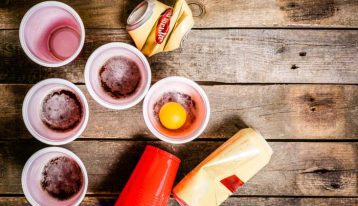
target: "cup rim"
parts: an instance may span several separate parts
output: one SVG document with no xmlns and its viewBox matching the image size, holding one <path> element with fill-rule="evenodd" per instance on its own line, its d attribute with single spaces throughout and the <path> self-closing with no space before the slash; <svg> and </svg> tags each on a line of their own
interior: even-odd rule
<svg viewBox="0 0 358 206">
<path fill-rule="evenodd" d="M 33 137 L 42 142 L 49 145 L 63 145 L 68 143 L 71 142 L 79 137 L 83 132 L 86 128 L 88 123 L 89 117 L 89 107 L 86 98 L 83 93 L 77 86 L 70 82 L 66 80 L 57 78 L 49 78 L 51 79 L 46 79 L 39 82 L 32 87 L 27 93 L 24 99 L 22 109 L 22 114 L 25 125 L 28 130 Z M 84 107 L 85 113 L 84 120 L 79 130 L 72 136 L 63 140 L 59 141 L 54 141 L 50 140 L 36 132 L 29 120 L 28 117 L 28 105 L 30 101 L 30 100 L 37 90 L 44 86 L 49 84 L 59 84 L 67 86 L 74 90 L 81 100 Z"/>
<path fill-rule="evenodd" d="M 143 107 L 143 115 L 145 122 L 146 125 L 153 135 L 162 140 L 169 143 L 176 144 L 181 144 L 189 142 L 193 140 L 203 133 L 202 132 L 206 129 L 206 128 L 210 118 L 210 105 L 209 100 L 205 92 L 204 91 L 198 84 L 191 80 L 184 77 L 176 76 L 171 76 L 173 77 L 168 77 L 160 80 L 153 85 L 148 92 L 144 100 Z M 169 82 L 171 81 L 177 81 L 185 83 L 193 87 L 200 95 L 203 99 L 204 103 L 206 107 L 206 112 L 204 120 L 199 129 L 192 135 L 186 138 L 179 138 L 177 139 L 168 137 L 162 134 L 156 129 L 155 129 L 150 120 L 148 116 L 148 110 L 149 98 L 154 92 L 156 90 L 162 86 L 162 84 Z"/>
<path fill-rule="evenodd" d="M 131 45 L 126 43 L 118 42 L 112 42 L 103 45 L 99 47 L 91 54 L 86 63 L 85 68 L 84 74 L 85 76 L 85 84 L 87 89 L 91 96 L 96 102 L 105 107 L 111 109 L 118 110 L 122 110 L 130 108 L 136 105 L 137 104 L 144 98 L 148 91 L 151 83 L 151 80 L 152 76 L 150 66 L 148 61 L 146 58 L 138 49 Z M 116 104 L 110 103 L 104 100 L 99 96 L 97 94 L 94 90 L 90 82 L 90 77 L 91 67 L 92 63 L 97 56 L 102 52 L 110 48 L 123 48 L 128 50 L 132 52 L 140 58 L 147 72 L 147 82 L 142 92 L 137 98 L 130 102 L 126 104 Z"/>
<path fill-rule="evenodd" d="M 47 147 L 42 149 L 41 149 L 34 153 L 27 161 L 22 171 L 21 180 L 22 189 L 26 198 L 32 206 L 33 205 L 39 205 L 34 199 L 28 189 L 26 178 L 26 176 L 31 165 L 36 159 L 44 154 L 51 152 L 56 152 L 63 153 L 73 158 L 80 167 L 82 171 L 84 180 L 83 188 L 84 188 L 82 193 L 79 197 L 78 200 L 72 205 L 78 205 L 81 203 L 85 196 L 87 192 L 88 186 L 88 174 L 85 166 L 82 161 L 76 154 L 69 150 L 64 148 L 58 147 Z"/>
<path fill-rule="evenodd" d="M 63 66 L 71 62 L 78 56 L 82 49 L 84 45 L 85 37 L 85 30 L 83 22 L 81 18 L 78 14 L 73 8 L 66 4 L 61 2 L 55 1 L 45 1 L 40 3 L 39 3 L 30 8 L 23 17 L 20 24 L 19 33 L 20 44 L 22 48 L 26 54 L 31 60 L 40 65 L 47 67 L 58 67 Z M 25 31 L 24 33 L 25 26 L 30 16 L 34 14 L 37 10 L 47 6 L 53 6 L 61 8 L 69 12 L 76 20 L 79 23 L 81 32 L 81 37 L 80 44 L 75 53 L 70 57 L 65 60 L 62 61 L 57 63 L 50 63 L 42 60 L 35 56 L 30 50 L 27 46 L 25 39 Z"/>
<path fill-rule="evenodd" d="M 176 162 L 179 163 L 181 162 L 181 159 L 175 155 L 169 152 L 152 145 L 146 145 L 145 150 L 146 151 L 154 152 L 158 153 L 163 156 L 167 157 L 167 158 Z"/>
</svg>

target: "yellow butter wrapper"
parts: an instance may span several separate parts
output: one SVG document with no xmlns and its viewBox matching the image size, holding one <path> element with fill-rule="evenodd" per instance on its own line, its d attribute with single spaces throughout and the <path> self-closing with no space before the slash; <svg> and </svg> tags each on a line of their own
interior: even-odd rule
<svg viewBox="0 0 358 206">
<path fill-rule="evenodd" d="M 183 206 L 218 206 L 223 202 L 234 192 L 251 178 L 268 163 L 273 153 L 271 148 L 260 133 L 251 128 L 247 128 L 241 130 L 232 137 L 212 153 L 178 183 L 173 190 L 175 199 Z"/>
<path fill-rule="evenodd" d="M 194 22 L 192 14 L 185 0 L 177 0 L 174 7 L 167 6 L 155 0 L 145 0 L 134 9 L 127 21 L 127 30 L 138 48 L 142 51 L 142 53 L 149 57 L 163 51 L 171 51 L 180 47 L 181 42 L 185 35 L 190 31 L 193 26 Z"/>
</svg>

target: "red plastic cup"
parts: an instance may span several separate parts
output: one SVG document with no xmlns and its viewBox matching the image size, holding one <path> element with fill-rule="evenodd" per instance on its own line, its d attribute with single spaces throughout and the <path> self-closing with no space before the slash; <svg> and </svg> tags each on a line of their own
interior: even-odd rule
<svg viewBox="0 0 358 206">
<path fill-rule="evenodd" d="M 140 159 L 135 169 L 120 195 L 114 206 L 167 206 L 172 187 L 175 179 L 180 162 L 180 159 L 172 154 L 152 146 L 146 146 L 145 150 Z"/>
</svg>

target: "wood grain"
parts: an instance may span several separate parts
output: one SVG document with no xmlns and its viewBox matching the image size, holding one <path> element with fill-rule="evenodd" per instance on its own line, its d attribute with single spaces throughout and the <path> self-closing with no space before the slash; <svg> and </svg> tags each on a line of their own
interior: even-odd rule
<svg viewBox="0 0 358 206">
<path fill-rule="evenodd" d="M 182 145 L 171 145 L 156 139 L 148 130 L 143 120 L 141 103 L 130 109 L 122 111 L 108 110 L 96 103 L 89 95 L 84 85 L 83 73 L 86 61 L 92 52 L 101 45 L 111 42 L 122 42 L 133 44 L 125 29 L 127 16 L 141 0 L 103 0 L 79 1 L 61 0 L 74 8 L 82 18 L 86 28 L 86 38 L 84 49 L 75 61 L 60 68 L 47 68 L 37 65 L 27 58 L 19 44 L 18 31 L 21 19 L 28 9 L 41 0 L 1 0 L 0 5 L 0 180 L 0 205 L 29 205 L 22 195 L 21 182 L 21 173 L 26 160 L 36 151 L 46 146 L 35 140 L 25 128 L 21 115 L 22 102 L 26 93 L 34 83 L 47 78 L 64 78 L 78 84 L 89 102 L 91 113 L 88 127 L 79 139 L 65 146 L 77 154 L 83 161 L 89 173 L 89 183 L 88 194 L 81 206 L 112 205 L 124 185 L 147 144 L 154 145 L 173 153 L 183 159 L 176 181 L 182 178 L 202 160 L 240 129 L 249 126 L 259 130 L 269 142 L 274 151 L 270 164 L 254 177 L 225 202 L 222 206 L 247 205 L 277 206 L 358 205 L 358 14 L 358 0 L 239 0 L 221 1 L 203 0 L 187 0 L 194 14 L 195 26 L 183 43 L 181 48 L 173 52 L 160 54 L 148 59 L 151 65 L 154 82 L 169 76 L 183 76 L 198 82 L 207 93 L 211 104 L 211 119 L 205 132 L 195 141 Z M 179 206 L 174 200 L 170 199 L 169 206 Z M 169 3 L 175 0 L 162 0 Z"/>
<path fill-rule="evenodd" d="M 330 143 L 298 142 L 271 142 L 274 153 L 268 166 L 255 176 L 251 180 L 235 193 L 236 195 L 289 196 L 338 196 L 357 197 L 358 177 L 358 143 Z M 86 166 L 89 176 L 89 183 L 88 194 L 105 195 L 117 195 L 124 185 L 143 151 L 146 144 L 155 145 L 177 155 L 182 161 L 178 174 L 176 182 L 196 166 L 196 165 L 224 142 L 197 141 L 181 145 L 173 145 L 157 141 L 153 142 L 149 141 L 76 141 L 65 146 L 79 156 Z M 0 194 L 21 194 L 21 171 L 27 159 L 35 152 L 45 146 L 35 141 L 1 141 L 0 146 L 1 153 L 0 160 Z"/>
<path fill-rule="evenodd" d="M 188 38 L 183 44 L 181 49 L 173 52 L 159 54 L 149 59 L 151 66 L 154 81 L 173 75 L 185 76 L 196 81 L 234 83 L 325 83 L 358 84 L 358 30 L 289 30 L 233 29 L 231 30 L 196 30 L 191 32 Z M 8 30 L 0 32 L 0 83 L 35 83 L 43 79 L 53 77 L 64 78 L 77 83 L 84 83 L 83 71 L 89 55 L 97 48 L 103 44 L 116 41 L 129 43 L 131 42 L 125 30 L 87 30 L 86 42 L 83 51 L 75 61 L 61 68 L 47 68 L 37 65 L 29 60 L 20 47 L 17 31 Z"/>
<path fill-rule="evenodd" d="M 240 129 L 249 126 L 256 128 L 268 139 L 358 139 L 358 85 L 237 85 L 218 85 L 216 86 L 202 86 L 208 95 L 211 106 L 211 117 L 207 128 L 200 138 L 229 138 Z M 80 84 L 80 88 L 85 93 L 90 107 L 90 119 L 88 127 L 81 138 L 105 138 L 133 139 L 154 138 L 146 127 L 142 114 L 142 107 L 141 103 L 130 109 L 122 111 L 117 111 L 104 108 L 92 99 L 84 86 Z M 0 139 L 16 139 L 31 138 L 23 123 L 21 111 L 23 99 L 31 85 L 0 85 L 0 132 Z"/>
<path fill-rule="evenodd" d="M 195 21 L 195 28 L 240 27 L 351 27 L 358 28 L 358 18 L 356 14 L 358 10 L 358 1 L 335 0 L 250 0 L 215 1 L 209 0 L 187 0 L 192 10 Z M 88 1 L 82 0 L 78 1 L 62 0 L 71 6 L 78 12 L 87 28 L 124 28 L 126 24 L 126 20 L 132 10 L 142 0 L 94 0 Z M 11 29 L 18 28 L 22 17 L 31 6 L 39 2 L 39 0 L 5 0 L 0 3 L 0 29 Z M 174 2 L 172 1 L 163 1 L 164 2 Z"/>
<path fill-rule="evenodd" d="M 298 197 L 294 198 L 276 197 L 269 197 L 265 198 L 261 197 L 230 197 L 220 206 L 314 206 L 321 205 L 319 206 L 330 205 L 358 205 L 358 198 L 310 198 Z M 116 199 L 116 195 L 112 197 L 86 197 L 80 205 L 83 206 L 105 206 L 113 205 Z M 2 197 L 0 200 L 0 205 L 5 206 L 30 206 L 25 197 Z M 180 206 L 172 197 L 169 201 L 168 206 Z"/>
</svg>

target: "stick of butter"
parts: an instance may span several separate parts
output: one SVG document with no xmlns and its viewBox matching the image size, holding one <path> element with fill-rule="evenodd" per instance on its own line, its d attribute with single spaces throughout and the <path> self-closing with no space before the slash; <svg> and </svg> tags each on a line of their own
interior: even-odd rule
<svg viewBox="0 0 358 206">
<path fill-rule="evenodd" d="M 251 178 L 268 163 L 273 153 L 272 149 L 262 136 L 262 135 L 253 129 L 247 128 L 239 131 L 232 137 L 212 153 L 178 183 L 173 190 L 175 199 L 183 206 L 218 206 L 223 202 L 234 192 Z"/>
<path fill-rule="evenodd" d="M 149 57 L 163 51 L 171 51 L 179 47 L 185 35 L 190 31 L 194 24 L 193 16 L 190 9 L 185 0 L 177 0 L 173 8 L 155 0 L 145 0 L 134 9 L 127 20 L 127 31 L 135 43 L 138 49 L 142 51 L 142 53 Z"/>
</svg>

